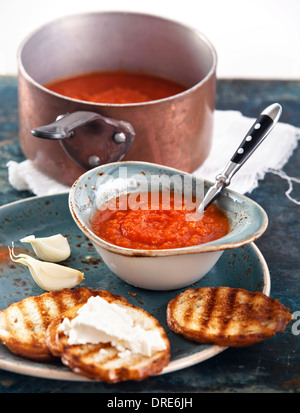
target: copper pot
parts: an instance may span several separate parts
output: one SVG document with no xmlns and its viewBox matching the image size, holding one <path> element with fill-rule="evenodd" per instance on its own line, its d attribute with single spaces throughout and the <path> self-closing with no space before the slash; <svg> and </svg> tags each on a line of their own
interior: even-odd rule
<svg viewBox="0 0 300 413">
<path fill-rule="evenodd" d="M 19 135 L 21 148 L 25 156 L 33 161 L 37 168 L 61 182 L 70 185 L 86 170 L 100 164 L 121 159 L 153 162 L 191 172 L 201 165 L 211 149 L 216 80 L 216 54 L 213 47 L 203 35 L 181 24 L 165 19 L 149 15 L 121 12 L 99 12 L 65 17 L 45 25 L 27 38 L 18 50 L 19 92 Z M 171 97 L 149 102 L 133 104 L 104 104 L 82 101 L 62 96 L 47 89 L 43 85 L 53 80 L 79 73 L 121 69 L 133 71 L 142 70 L 147 73 L 164 77 L 187 86 L 187 90 Z M 67 116 L 60 121 L 65 137 L 58 135 L 53 139 L 43 139 L 33 135 L 31 131 L 52 123 L 61 115 L 70 114 L 78 120 L 78 111 L 83 115 L 84 122 L 77 122 L 74 135 L 74 122 L 69 128 Z M 84 112 L 92 112 L 88 121 Z M 115 140 L 116 135 L 125 139 Z M 55 122 L 52 130 L 57 131 Z"/>
</svg>

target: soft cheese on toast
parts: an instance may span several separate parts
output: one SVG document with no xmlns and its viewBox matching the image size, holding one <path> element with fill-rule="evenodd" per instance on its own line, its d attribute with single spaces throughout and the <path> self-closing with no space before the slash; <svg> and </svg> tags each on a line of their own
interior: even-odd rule
<svg viewBox="0 0 300 413">
<path fill-rule="evenodd" d="M 165 332 L 159 323 L 157 319 L 143 309 L 132 305 L 123 297 L 115 295 L 105 291 L 100 296 L 109 303 L 113 303 L 125 310 L 133 321 L 133 325 L 140 327 L 148 332 L 155 332 L 159 334 L 159 338 L 164 344 L 162 348 L 154 350 L 150 355 L 143 354 L 126 349 L 120 350 L 116 344 L 108 341 L 106 342 L 75 344 L 69 344 L 69 336 L 61 327 L 66 318 L 71 322 L 78 316 L 79 310 L 83 308 L 84 304 L 81 304 L 62 314 L 51 322 L 46 333 L 46 342 L 53 355 L 61 357 L 62 362 L 69 367 L 75 372 L 83 375 L 91 379 L 114 383 L 126 380 L 141 380 L 147 377 L 158 374 L 169 363 L 170 357 L 170 344 Z M 99 314 L 99 317 L 107 317 L 107 313 Z M 130 330 L 128 325 L 128 334 L 130 334 Z"/>
<path fill-rule="evenodd" d="M 167 322 L 170 329 L 179 334 L 191 340 L 203 343 L 215 343 L 221 346 L 242 347 L 252 345 L 268 338 L 279 332 L 283 331 L 292 317 L 288 308 L 284 307 L 279 301 L 260 292 L 251 292 L 243 289 L 226 287 L 205 287 L 197 289 L 189 289 L 178 295 L 167 304 Z"/>
<path fill-rule="evenodd" d="M 28 297 L 18 302 L 12 304 L 7 308 L 0 312 L 0 342 L 8 347 L 14 353 L 30 359 L 42 361 L 52 359 L 53 357 L 46 344 L 45 339 L 45 333 L 49 323 L 63 312 L 85 301 L 90 297 L 98 294 L 98 291 L 89 289 L 85 287 L 81 287 L 76 289 L 65 289 L 53 292 L 45 293 L 41 295 Z"/>
</svg>

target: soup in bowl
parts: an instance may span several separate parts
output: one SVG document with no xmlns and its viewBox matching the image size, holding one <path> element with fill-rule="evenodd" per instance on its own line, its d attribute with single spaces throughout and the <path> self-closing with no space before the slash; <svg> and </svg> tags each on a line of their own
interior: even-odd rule
<svg viewBox="0 0 300 413">
<path fill-rule="evenodd" d="M 226 249 L 233 249 L 252 242 L 263 234 L 267 227 L 268 219 L 264 210 L 256 203 L 247 197 L 226 188 L 218 199 L 202 215 L 196 211 L 205 193 L 212 183 L 180 170 L 146 162 L 133 162 L 127 161 L 108 164 L 90 170 L 77 179 L 71 189 L 69 197 L 69 208 L 75 222 L 92 243 L 102 259 L 112 272 L 126 282 L 137 287 L 155 290 L 169 290 L 185 287 L 199 280 L 211 270 Z"/>
</svg>

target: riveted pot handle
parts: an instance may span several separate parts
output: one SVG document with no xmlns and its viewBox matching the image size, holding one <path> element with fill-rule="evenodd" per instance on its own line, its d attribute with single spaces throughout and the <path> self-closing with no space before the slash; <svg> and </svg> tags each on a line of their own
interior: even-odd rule
<svg viewBox="0 0 300 413">
<path fill-rule="evenodd" d="M 58 116 L 55 121 L 47 125 L 37 127 L 31 130 L 32 135 L 38 138 L 47 139 L 58 141 L 68 155 L 80 166 L 86 169 L 110 162 L 114 162 L 123 158 L 130 148 L 135 137 L 135 132 L 130 123 L 106 117 L 94 112 L 84 111 L 79 111 L 69 114 Z"/>
<path fill-rule="evenodd" d="M 87 124 L 90 122 L 98 120 L 108 124 L 113 125 L 117 128 L 124 128 L 124 133 L 129 132 L 134 134 L 134 131 L 132 127 L 129 123 L 105 117 L 97 113 L 86 111 L 78 111 L 73 113 L 64 115 L 59 115 L 56 120 L 56 121 L 47 125 L 38 127 L 31 131 L 32 135 L 40 138 L 58 140 L 73 137 L 75 132 L 75 129 L 79 127 Z M 120 140 L 120 137 L 115 140 Z"/>
</svg>

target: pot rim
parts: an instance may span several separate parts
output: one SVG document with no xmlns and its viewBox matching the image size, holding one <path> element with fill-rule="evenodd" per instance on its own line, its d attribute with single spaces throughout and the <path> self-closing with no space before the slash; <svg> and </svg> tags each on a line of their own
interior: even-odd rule
<svg viewBox="0 0 300 413">
<path fill-rule="evenodd" d="M 217 54 L 215 48 L 211 42 L 203 33 L 196 29 L 178 21 L 156 15 L 136 12 L 118 11 L 103 11 L 99 12 L 92 12 L 72 14 L 56 19 L 42 25 L 28 34 L 21 43 L 17 51 L 17 63 L 18 71 L 31 83 L 44 92 L 67 101 L 84 104 L 87 104 L 96 108 L 111 107 L 132 107 L 149 106 L 157 104 L 161 102 L 168 102 L 180 97 L 184 98 L 188 94 L 199 88 L 210 80 L 216 74 L 217 60 Z M 213 62 L 209 71 L 201 80 L 191 87 L 180 93 L 164 98 L 145 102 L 117 104 L 115 103 L 99 103 L 76 99 L 54 92 L 45 87 L 33 79 L 24 68 L 22 60 L 22 53 L 25 46 L 37 33 L 48 26 L 54 25 L 58 22 L 63 20 L 76 18 L 80 17 L 85 18 L 92 15 L 123 15 L 147 18 L 163 21 L 179 26 L 195 34 L 209 49 L 211 53 Z"/>
</svg>

